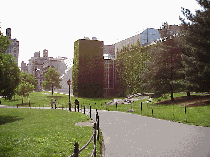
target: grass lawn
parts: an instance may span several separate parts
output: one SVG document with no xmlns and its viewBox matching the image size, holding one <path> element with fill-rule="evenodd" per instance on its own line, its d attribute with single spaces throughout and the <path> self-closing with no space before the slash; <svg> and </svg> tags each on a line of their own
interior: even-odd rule
<svg viewBox="0 0 210 157">
<path fill-rule="evenodd" d="M 0 108 L 0 156 L 43 156 L 70 156 L 74 151 L 74 144 L 77 140 L 80 148 L 85 145 L 90 138 L 93 132 L 93 128 L 88 126 L 75 126 L 75 123 L 83 121 L 88 121 L 89 117 L 84 114 L 76 112 L 71 112 L 59 110 L 30 109 L 22 108 Z M 91 155 L 93 148 L 93 139 L 88 147 L 80 153 L 80 157 L 84 156 Z M 99 138 L 101 139 L 97 142 L 97 155 L 100 151 L 100 144 L 103 138 Z"/>
<path fill-rule="evenodd" d="M 175 93 L 174 96 L 176 102 L 175 103 L 171 103 L 170 98 L 170 94 L 166 94 L 165 98 L 157 98 L 152 101 L 153 102 L 147 103 L 145 102 L 148 100 L 141 100 L 133 102 L 132 105 L 128 104 L 118 104 L 116 109 L 116 105 L 111 105 L 107 106 L 107 110 L 112 111 L 116 111 L 127 112 L 127 110 L 132 109 L 136 111 L 132 113 L 135 114 L 162 119 L 174 121 L 191 125 L 203 126 L 210 127 L 210 96 L 200 95 L 191 94 L 191 98 L 189 99 L 187 98 L 185 93 Z M 141 102 L 143 102 L 142 105 L 142 113 L 141 110 Z M 186 106 L 186 116 L 185 113 L 185 104 Z M 153 110 L 153 116 L 152 113 L 152 108 Z"/>
<path fill-rule="evenodd" d="M 16 107 L 18 104 L 19 108 L 20 106 L 24 106 L 29 107 L 29 99 L 30 97 L 30 101 L 31 107 L 50 107 L 50 102 L 52 97 L 55 101 L 56 98 L 57 103 L 57 107 L 61 107 L 63 106 L 64 108 L 68 107 L 69 96 L 64 94 L 62 94 L 54 93 L 53 96 L 51 94 L 51 92 L 44 91 L 40 92 L 31 92 L 29 98 L 25 97 L 23 99 L 23 105 L 22 102 L 22 97 L 17 95 L 16 94 L 15 99 L 14 101 L 14 96 L 12 100 L 4 100 L 4 98 L 0 98 L 2 106 L 3 105 L 12 106 Z M 106 103 L 112 100 L 114 98 L 83 98 L 71 97 L 71 102 L 73 110 L 74 112 L 74 105 L 75 99 L 78 99 L 79 101 L 80 107 L 85 105 L 85 106 L 89 107 L 90 105 L 92 109 L 95 109 L 105 105 L 105 101 Z"/>
</svg>

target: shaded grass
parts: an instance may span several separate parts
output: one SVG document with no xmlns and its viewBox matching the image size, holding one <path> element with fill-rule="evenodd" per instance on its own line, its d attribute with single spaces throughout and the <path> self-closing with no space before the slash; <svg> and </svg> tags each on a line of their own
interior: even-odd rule
<svg viewBox="0 0 210 157">
<path fill-rule="evenodd" d="M 91 136 L 93 132 L 93 128 L 86 126 L 81 127 L 79 126 L 75 126 L 75 123 L 83 121 L 87 121 L 90 119 L 87 115 L 76 112 L 70 112 L 58 110 L 40 110 L 36 109 L 6 108 L 0 108 L 0 113 L 1 119 L 0 124 L 0 156 L 70 156 L 74 151 L 74 144 L 77 140 L 80 148 L 85 145 Z M 91 155 L 93 148 L 93 140 L 87 148 L 80 153 L 80 156 L 84 156 Z M 97 155 L 100 151 L 100 144 L 102 140 L 101 137 L 101 141 L 97 141 Z"/>
</svg>

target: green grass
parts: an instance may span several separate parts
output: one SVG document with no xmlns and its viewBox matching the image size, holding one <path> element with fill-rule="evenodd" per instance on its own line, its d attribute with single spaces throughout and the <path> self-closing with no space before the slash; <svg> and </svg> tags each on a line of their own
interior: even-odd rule
<svg viewBox="0 0 210 157">
<path fill-rule="evenodd" d="M 163 104 L 159 105 L 154 105 L 158 100 L 162 100 L 161 101 L 170 99 L 170 97 L 168 93 L 165 98 L 158 98 L 154 99 L 151 103 L 146 103 L 147 99 L 136 101 L 131 104 L 133 105 L 127 104 L 118 104 L 116 110 L 116 105 L 108 105 L 106 110 L 113 111 L 127 112 L 127 110 L 132 109 L 136 111 L 132 114 L 135 114 L 162 119 L 178 122 L 187 124 L 191 125 L 202 126 L 210 127 L 210 104 L 208 105 L 201 106 L 195 107 L 186 107 L 186 116 L 185 113 L 185 109 L 184 104 L 188 104 L 183 102 L 178 104 L 174 104 L 166 105 Z M 174 93 L 174 98 L 182 97 L 186 96 L 186 94 L 180 93 Z M 143 102 L 142 105 L 142 113 L 141 110 L 141 102 Z M 153 110 L 153 116 L 152 113 L 152 108 Z M 194 95 L 196 94 L 192 94 L 190 95 Z"/>
<path fill-rule="evenodd" d="M 70 112 L 59 110 L 46 110 L 18 108 L 0 108 L 0 156 L 43 156 L 70 156 L 74 151 L 74 144 L 77 140 L 80 148 L 85 145 L 92 135 L 93 129 L 92 127 L 85 126 L 81 127 L 79 126 L 75 126 L 75 123 L 83 121 L 88 121 L 89 117 L 84 114 L 76 112 Z M 93 148 L 93 140 L 87 148 L 80 153 L 80 156 L 84 156 L 91 155 Z M 102 136 L 98 142 L 97 140 L 97 156 L 99 156 L 100 148 L 100 144 L 102 140 Z"/>
<path fill-rule="evenodd" d="M 3 105 L 12 106 L 16 107 L 18 105 L 19 107 L 22 106 L 30 107 L 29 106 L 29 99 L 30 97 L 30 101 L 31 107 L 50 107 L 50 102 L 52 97 L 55 101 L 56 98 L 57 103 L 57 107 L 61 107 L 68 108 L 69 96 L 64 94 L 62 94 L 54 93 L 53 96 L 51 94 L 51 92 L 44 91 L 40 92 L 31 92 L 29 98 L 25 97 L 23 99 L 23 105 L 22 104 L 22 97 L 17 95 L 16 94 L 15 99 L 14 101 L 14 96 L 12 100 L 5 100 L 4 98 L 0 98 L 2 106 Z M 80 107 L 85 105 L 85 106 L 89 107 L 90 105 L 92 109 L 95 109 L 105 105 L 105 101 L 106 103 L 112 100 L 114 98 L 85 98 L 71 97 L 71 102 L 73 110 L 74 110 L 74 103 L 75 99 L 78 99 L 79 101 Z M 42 93 L 47 93 L 50 95 L 44 94 Z"/>
</svg>

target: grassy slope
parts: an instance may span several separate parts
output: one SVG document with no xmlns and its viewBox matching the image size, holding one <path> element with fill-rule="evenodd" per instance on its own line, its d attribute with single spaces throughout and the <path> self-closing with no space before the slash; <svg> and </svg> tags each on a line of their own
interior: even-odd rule
<svg viewBox="0 0 210 157">
<path fill-rule="evenodd" d="M 115 105 L 111 105 L 106 108 L 111 111 L 116 111 L 127 112 L 127 110 L 131 109 L 135 110 L 134 114 L 136 114 L 151 117 L 168 120 L 184 123 L 191 125 L 204 126 L 210 126 L 210 104 L 206 104 L 196 107 L 186 107 L 186 116 L 185 114 L 185 110 L 184 105 L 189 106 L 198 101 L 198 98 L 192 95 L 191 100 L 189 100 L 185 99 L 186 98 L 186 94 L 179 93 L 175 93 L 174 96 L 176 98 L 185 98 L 184 99 L 183 101 L 179 101 L 178 100 L 176 104 L 172 103 L 173 104 L 168 103 L 170 99 L 170 95 L 168 93 L 165 98 L 158 98 L 154 99 L 151 103 L 146 103 L 147 100 L 142 100 L 133 102 L 132 105 L 126 104 L 118 104 L 117 108 L 117 110 Z M 167 104 L 161 103 L 163 104 L 153 105 L 157 102 L 165 101 L 166 103 Z M 142 113 L 141 110 L 141 102 L 143 102 L 142 105 Z M 200 97 L 206 97 L 201 95 Z M 153 116 L 152 113 L 152 108 L 153 110 Z M 205 101 L 208 102 L 210 101 Z"/>
<path fill-rule="evenodd" d="M 64 156 L 68 156 L 72 154 L 74 150 L 74 142 L 78 141 L 80 148 L 88 141 L 91 136 L 93 131 L 92 127 L 84 126 L 85 127 L 75 126 L 75 123 L 82 121 L 88 121 L 89 117 L 83 114 L 79 113 L 72 112 L 70 113 L 66 111 L 58 110 L 46 110 L 30 109 L 26 109 L 0 108 L 0 156 Z M 80 153 L 80 156 L 90 155 L 93 149 L 93 140 L 88 147 Z M 97 147 L 97 152 L 100 152 L 100 147 Z"/>
</svg>

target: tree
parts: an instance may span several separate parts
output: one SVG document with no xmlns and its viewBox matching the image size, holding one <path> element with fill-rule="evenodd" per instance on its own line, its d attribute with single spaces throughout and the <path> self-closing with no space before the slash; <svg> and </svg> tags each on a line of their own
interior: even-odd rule
<svg viewBox="0 0 210 157">
<path fill-rule="evenodd" d="M 172 102 L 174 100 L 173 95 L 174 92 L 180 88 L 181 88 L 180 80 L 182 80 L 184 76 L 180 73 L 181 67 L 182 69 L 181 56 L 181 50 L 179 46 L 179 39 L 175 36 L 172 40 L 168 37 L 166 41 L 158 43 L 154 46 L 151 48 L 150 53 L 151 58 L 148 66 L 149 70 L 146 75 L 147 75 L 147 79 L 151 80 L 150 81 L 150 86 L 153 87 L 153 91 L 155 91 L 156 96 L 160 96 L 163 94 L 170 92 L 171 94 L 171 98 Z"/>
<path fill-rule="evenodd" d="M 3 33 L 2 35 L 1 31 L 0 29 L 0 53 L 6 53 L 7 48 L 11 45 L 11 42 L 7 36 L 3 36 Z M 1 27 L 0 28 L 1 29 Z"/>
<path fill-rule="evenodd" d="M 34 85 L 35 88 L 37 85 L 37 81 L 33 75 L 31 74 L 27 74 L 29 73 L 22 72 L 22 79 L 26 82 L 30 83 L 30 84 Z"/>
<path fill-rule="evenodd" d="M 204 92 L 205 91 L 209 91 L 210 89 L 210 62 L 209 64 L 210 56 L 210 12 L 209 8 L 210 6 L 210 2 L 207 0 L 197 0 L 198 4 L 200 4 L 203 8 L 203 10 L 197 10 L 195 15 L 192 14 L 189 9 L 182 8 L 182 11 L 184 15 L 190 22 L 186 22 L 186 20 L 182 18 L 179 19 L 182 21 L 182 32 L 183 36 L 182 37 L 183 55 L 182 57 L 184 61 L 183 63 L 185 67 L 184 71 L 185 71 L 186 76 L 185 81 L 186 79 L 187 88 L 193 90 Z"/>
<path fill-rule="evenodd" d="M 28 96 L 30 95 L 28 94 L 34 90 L 36 85 L 37 85 L 37 81 L 35 79 L 33 75 L 23 72 L 22 72 L 20 76 L 21 78 L 21 82 L 18 87 L 17 90 L 18 95 L 22 95 L 23 97 Z M 23 104 L 23 100 L 22 98 L 22 102 Z"/>
<path fill-rule="evenodd" d="M 10 99 L 11 99 L 14 94 L 15 94 L 15 90 L 19 84 L 20 82 L 20 71 L 18 67 L 16 62 L 15 62 L 13 57 L 9 54 L 7 54 L 0 52 L 0 94 L 4 96 L 6 100 L 7 98 Z"/>
<path fill-rule="evenodd" d="M 23 97 L 27 96 L 29 96 L 29 93 L 33 91 L 35 89 L 34 85 L 31 84 L 27 82 L 23 81 L 22 81 L 18 87 L 18 95 L 22 95 Z M 22 99 L 22 105 L 23 103 L 23 98 Z"/>
<path fill-rule="evenodd" d="M 61 88 L 60 81 L 63 80 L 59 78 L 60 76 L 54 68 L 50 67 L 49 68 L 47 73 L 45 73 L 44 77 L 46 81 L 44 81 L 43 80 L 42 85 L 45 90 L 50 90 L 51 88 L 52 92 L 52 96 L 53 94 L 53 89 L 54 87 L 59 88 Z"/>
</svg>

